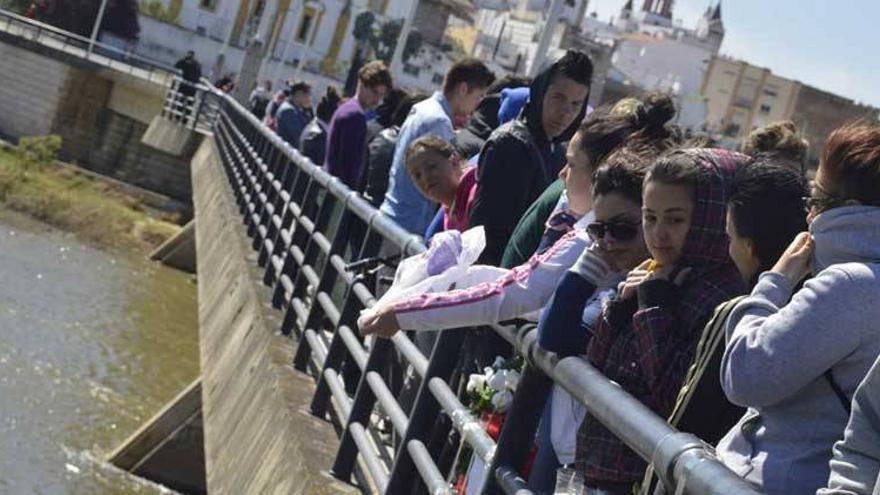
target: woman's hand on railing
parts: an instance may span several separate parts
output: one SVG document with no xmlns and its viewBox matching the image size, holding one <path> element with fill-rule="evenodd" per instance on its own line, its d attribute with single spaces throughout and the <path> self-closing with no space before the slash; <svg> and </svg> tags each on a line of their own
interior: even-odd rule
<svg viewBox="0 0 880 495">
<path fill-rule="evenodd" d="M 384 338 L 390 338 L 401 329 L 397 319 L 393 307 L 389 306 L 378 311 L 374 311 L 370 309 L 364 311 L 358 319 L 358 325 L 363 336 L 374 335 Z"/>
</svg>

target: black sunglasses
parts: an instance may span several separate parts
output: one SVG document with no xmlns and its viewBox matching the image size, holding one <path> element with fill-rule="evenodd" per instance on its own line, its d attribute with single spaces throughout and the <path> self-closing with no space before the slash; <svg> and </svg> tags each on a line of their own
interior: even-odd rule
<svg viewBox="0 0 880 495">
<path fill-rule="evenodd" d="M 633 239 L 638 235 L 639 223 L 621 222 L 597 222 L 589 224 L 586 228 L 587 232 L 594 241 L 602 240 L 606 234 L 610 234 L 615 240 L 622 241 L 629 241 Z"/>
<path fill-rule="evenodd" d="M 815 181 L 813 181 L 811 195 L 803 198 L 808 212 L 814 210 L 818 213 L 820 213 L 836 207 L 842 206 L 846 203 L 845 199 L 830 193 L 823 188 Z"/>
</svg>

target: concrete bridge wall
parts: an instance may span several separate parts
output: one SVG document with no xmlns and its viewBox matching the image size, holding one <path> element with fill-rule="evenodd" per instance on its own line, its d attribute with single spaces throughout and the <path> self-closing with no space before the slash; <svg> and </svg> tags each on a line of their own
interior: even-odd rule
<svg viewBox="0 0 880 495">
<path fill-rule="evenodd" d="M 215 494 L 305 494 L 311 495 L 360 493 L 351 486 L 341 483 L 325 474 L 332 464 L 338 441 L 331 425 L 312 416 L 306 411 L 315 388 L 311 377 L 293 370 L 292 359 L 295 350 L 293 340 L 278 334 L 281 314 L 267 305 L 270 290 L 260 283 L 262 272 L 258 269 L 228 182 L 219 160 L 213 139 L 205 139 L 193 160 L 194 199 L 199 290 L 200 345 L 202 369 L 202 406 L 208 493 Z"/>
<path fill-rule="evenodd" d="M 164 93 L 162 86 L 89 63 L 68 54 L 55 51 L 27 40 L 0 32 L 0 134 L 12 138 L 59 133 L 63 139 L 61 158 L 91 170 L 188 203 L 192 195 L 189 162 L 199 142 L 195 142 L 180 156 L 174 156 L 144 145 L 140 141 L 152 117 L 160 112 Z"/>
</svg>

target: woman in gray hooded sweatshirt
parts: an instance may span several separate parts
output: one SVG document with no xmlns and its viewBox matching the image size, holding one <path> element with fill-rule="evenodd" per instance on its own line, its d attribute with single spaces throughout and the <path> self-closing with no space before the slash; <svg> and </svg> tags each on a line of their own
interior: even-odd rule
<svg viewBox="0 0 880 495">
<path fill-rule="evenodd" d="M 850 398 L 880 352 L 880 228 L 880 127 L 860 124 L 837 129 L 828 139 L 811 193 L 809 218 L 810 232 L 799 235 L 771 271 L 763 273 L 751 294 L 735 307 L 728 321 L 726 347 L 721 370 L 722 387 L 731 402 L 750 409 L 718 445 L 718 454 L 727 466 L 772 495 L 814 494 L 828 482 L 832 445 L 841 438 L 849 416 Z M 815 274 L 795 293 L 795 287 L 810 273 Z"/>
</svg>

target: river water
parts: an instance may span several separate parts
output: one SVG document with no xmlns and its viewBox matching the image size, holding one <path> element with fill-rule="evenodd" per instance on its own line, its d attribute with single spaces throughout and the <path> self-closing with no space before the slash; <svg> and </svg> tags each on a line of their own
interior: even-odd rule
<svg viewBox="0 0 880 495">
<path fill-rule="evenodd" d="M 0 212 L 0 415 L 0 494 L 152 494 L 173 492 L 117 470 L 102 459 L 196 377 L 199 371 L 196 284 L 189 275 L 151 263 L 138 257 L 95 249 L 79 242 L 72 236 L 6 212 Z"/>
</svg>

